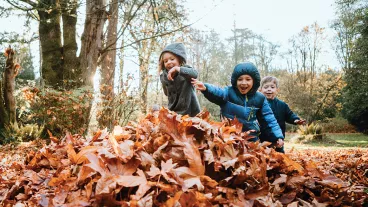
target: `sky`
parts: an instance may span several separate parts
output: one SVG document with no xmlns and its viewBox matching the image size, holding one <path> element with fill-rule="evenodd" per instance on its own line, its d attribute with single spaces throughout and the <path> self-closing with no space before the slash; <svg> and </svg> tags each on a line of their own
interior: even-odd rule
<svg viewBox="0 0 368 207">
<path fill-rule="evenodd" d="M 250 0 L 191 0 L 187 0 L 187 4 L 189 11 L 190 19 L 195 20 L 204 17 L 193 26 L 199 28 L 208 29 L 212 28 L 219 32 L 228 35 L 234 26 L 234 20 L 237 28 L 248 28 L 257 33 L 263 34 L 272 41 L 282 43 L 292 35 L 297 33 L 305 26 L 316 22 L 322 26 L 328 26 L 329 21 L 334 18 L 334 0 Z"/>
<path fill-rule="evenodd" d="M 235 23 L 237 28 L 247 28 L 258 34 L 262 34 L 266 39 L 274 43 L 281 45 L 280 52 L 287 49 L 288 39 L 300 32 L 303 27 L 317 22 L 322 27 L 326 27 L 326 32 L 332 37 L 332 30 L 328 28 L 329 22 L 335 18 L 334 9 L 334 0 L 238 0 L 185 0 L 184 7 L 185 5 L 188 15 L 188 23 L 194 23 L 192 27 L 202 30 L 208 31 L 213 29 L 225 39 L 230 36 Z M 0 32 L 7 31 L 12 31 L 22 33 L 24 29 L 22 19 L 17 17 L 0 19 Z M 337 68 L 338 64 L 330 45 L 327 40 L 324 51 L 319 61 L 328 62 L 332 68 Z M 33 43 L 32 48 L 33 52 L 37 57 L 38 43 Z M 134 68 L 135 63 L 127 61 L 126 63 L 130 68 Z M 37 24 L 33 24 L 32 29 L 37 32 Z M 38 68 L 38 59 L 36 56 L 35 61 Z M 2 51 L 6 45 L 0 45 Z M 3 1 L 0 5 L 5 3 Z"/>
<path fill-rule="evenodd" d="M 224 37 L 230 37 L 235 22 L 236 28 L 247 28 L 258 34 L 262 34 L 266 39 L 274 43 L 281 45 L 280 50 L 286 50 L 288 44 L 288 40 L 294 35 L 298 34 L 305 26 L 310 25 L 316 22 L 322 27 L 326 27 L 326 32 L 331 38 L 334 32 L 329 28 L 329 24 L 335 17 L 334 4 L 334 0 L 186 0 L 189 14 L 189 22 L 197 22 L 192 26 L 198 29 L 207 30 L 213 29 Z M 335 68 L 339 65 L 335 57 L 327 38 L 324 53 L 320 56 L 320 61 L 328 62 L 330 67 Z"/>
</svg>

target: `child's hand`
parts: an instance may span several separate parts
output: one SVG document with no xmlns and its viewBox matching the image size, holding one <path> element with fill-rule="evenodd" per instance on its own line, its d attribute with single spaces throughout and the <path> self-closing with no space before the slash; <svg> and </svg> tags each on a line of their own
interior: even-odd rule
<svg viewBox="0 0 368 207">
<path fill-rule="evenodd" d="M 198 79 L 192 78 L 191 84 L 192 82 L 192 84 L 197 90 L 204 91 L 206 90 L 206 88 L 203 82 L 196 80 Z"/>
<path fill-rule="evenodd" d="M 175 66 L 168 71 L 168 75 L 167 76 L 168 80 L 173 81 L 175 76 L 180 72 L 180 67 L 176 66 Z"/>
<path fill-rule="evenodd" d="M 276 142 L 276 147 L 279 148 L 281 148 L 284 144 L 284 140 L 282 139 L 278 139 L 277 144 Z"/>
<path fill-rule="evenodd" d="M 302 125 L 306 124 L 306 120 L 302 119 L 298 119 L 300 120 L 295 120 L 294 123 L 298 125 Z"/>
</svg>

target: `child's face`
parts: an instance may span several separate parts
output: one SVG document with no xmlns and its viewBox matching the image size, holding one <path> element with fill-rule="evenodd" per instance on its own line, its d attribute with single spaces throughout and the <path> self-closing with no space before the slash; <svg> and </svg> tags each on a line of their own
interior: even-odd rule
<svg viewBox="0 0 368 207">
<path fill-rule="evenodd" d="M 261 88 L 261 92 L 265 95 L 267 99 L 271 99 L 272 100 L 277 96 L 278 90 L 278 89 L 275 83 L 272 81 L 273 82 L 268 82 L 264 84 Z"/>
<path fill-rule="evenodd" d="M 253 78 L 249 75 L 241 75 L 237 80 L 237 87 L 241 94 L 245 95 L 246 94 L 252 89 L 253 85 Z"/>
<path fill-rule="evenodd" d="M 169 52 L 167 52 L 163 54 L 162 58 L 164 65 L 164 67 L 168 70 L 169 70 L 175 66 L 180 66 L 179 58 L 175 55 Z"/>
</svg>

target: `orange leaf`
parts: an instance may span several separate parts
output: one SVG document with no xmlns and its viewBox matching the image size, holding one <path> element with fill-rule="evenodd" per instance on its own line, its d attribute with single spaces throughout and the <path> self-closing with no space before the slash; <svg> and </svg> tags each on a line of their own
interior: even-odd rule
<svg viewBox="0 0 368 207">
<path fill-rule="evenodd" d="M 76 155 L 75 160 L 75 161 L 78 165 L 79 164 L 83 163 L 86 159 L 85 155 L 88 153 L 93 153 L 104 147 L 101 146 L 89 146 L 82 148 L 82 150 Z"/>
<path fill-rule="evenodd" d="M 67 154 L 70 161 L 74 164 L 76 164 L 76 159 L 77 155 L 72 145 L 70 144 L 69 144 L 65 147 L 67 148 L 66 152 L 67 150 Z"/>
<path fill-rule="evenodd" d="M 87 159 L 91 162 L 85 165 L 93 169 L 98 172 L 103 176 L 108 173 L 110 172 L 108 170 L 102 162 L 96 155 L 92 153 L 87 153 L 89 154 L 86 154 Z"/>
<path fill-rule="evenodd" d="M 174 197 L 169 198 L 166 202 L 165 201 L 164 207 L 172 207 L 176 206 L 177 203 L 181 196 L 183 192 L 184 191 L 178 191 L 180 192 L 176 192 L 174 196 Z"/>
</svg>

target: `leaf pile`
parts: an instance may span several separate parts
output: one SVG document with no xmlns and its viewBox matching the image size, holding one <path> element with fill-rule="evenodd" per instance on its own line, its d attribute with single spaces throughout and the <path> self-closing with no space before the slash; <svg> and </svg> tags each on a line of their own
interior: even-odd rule
<svg viewBox="0 0 368 207">
<path fill-rule="evenodd" d="M 169 206 L 300 206 L 362 206 L 367 199 L 367 193 L 363 192 L 367 185 L 367 175 L 360 173 L 367 169 L 367 156 L 356 156 L 363 161 L 357 166 L 344 166 L 357 168 L 359 178 L 364 181 L 360 186 L 341 180 L 345 178 L 345 172 L 339 178 L 321 170 L 313 160 L 297 162 L 287 156 L 267 147 L 269 143 L 254 143 L 246 141 L 251 137 L 241 131 L 241 124 L 236 121 L 213 122 L 209 120 L 209 114 L 206 112 L 194 117 L 181 116 L 162 108 L 157 114 L 149 114 L 138 123 L 132 123 L 124 127 L 116 127 L 111 134 L 105 130 L 99 131 L 92 137 L 87 138 L 68 134 L 61 140 L 51 136 L 51 143 L 36 152 L 29 152 L 24 163 L 16 162 L 8 163 L 0 166 L 0 206 Z"/>
</svg>

